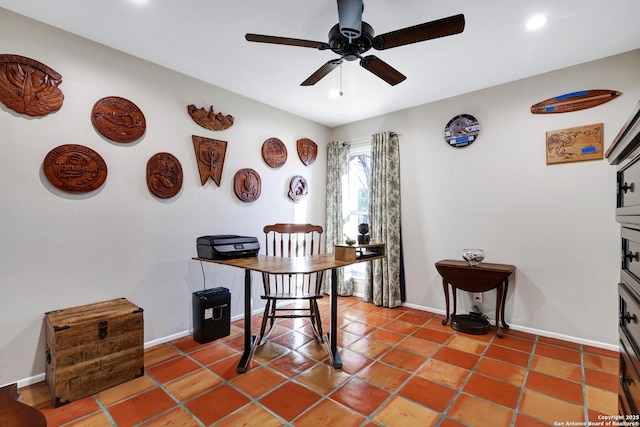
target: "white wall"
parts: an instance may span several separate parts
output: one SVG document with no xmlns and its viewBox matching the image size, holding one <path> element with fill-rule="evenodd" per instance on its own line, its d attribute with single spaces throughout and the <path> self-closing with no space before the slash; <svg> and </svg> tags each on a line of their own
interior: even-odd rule
<svg viewBox="0 0 640 427">
<path fill-rule="evenodd" d="M 145 309 L 145 343 L 186 331 L 191 327 L 191 292 L 204 288 L 200 264 L 190 258 L 196 255 L 195 241 L 198 236 L 227 233 L 260 236 L 263 225 L 273 222 L 302 221 L 324 224 L 326 152 L 330 129 L 174 72 L 0 9 L 0 53 L 19 54 L 42 62 L 63 75 L 64 106 L 59 111 L 37 119 L 18 114 L 0 103 L 0 195 L 0 385 L 42 374 L 45 370 L 43 316 L 48 311 L 123 297 Z M 98 152 L 107 162 L 108 176 L 103 188 L 83 196 L 75 196 L 53 189 L 42 173 L 42 162 L 49 151 L 61 144 L 83 144 Z M 95 131 L 90 120 L 91 107 L 103 96 L 123 96 L 138 105 L 146 116 L 148 130 L 140 142 L 125 145 L 108 141 Z M 154 153 L 168 151 L 180 159 L 184 172 L 183 188 L 177 196 L 165 201 L 150 195 L 145 182 L 147 161 Z M 191 136 L 195 134 L 229 141 L 220 188 L 212 181 L 201 187 Z M 232 290 L 232 312 L 234 316 L 242 312 L 243 272 L 228 268 L 206 264 L 207 287 L 224 286 Z M 236 116 L 234 127 L 217 133 L 199 127 L 186 113 L 188 103 Z M 254 203 L 243 203 L 233 193 L 233 176 L 239 168 L 253 167 L 262 177 L 262 195 Z M 288 160 L 281 169 L 271 169 L 261 158 L 261 144 L 269 137 L 279 137 L 288 148 Z M 301 137 L 311 138 L 320 146 L 316 162 L 306 168 L 298 158 L 294 142 Z M 295 175 L 303 175 L 309 183 L 309 196 L 296 204 L 287 197 L 289 181 Z"/>
<path fill-rule="evenodd" d="M 615 220 L 615 168 L 605 160 L 552 165 L 546 166 L 545 131 L 604 122 L 604 144 L 607 148 L 640 98 L 640 50 L 628 53 L 343 126 L 332 130 L 332 140 L 357 140 L 378 131 L 390 130 L 401 133 L 402 217 L 408 304 L 444 312 L 443 288 L 433 263 L 442 259 L 461 259 L 462 248 L 485 248 L 487 262 L 515 264 L 517 272 L 506 302 L 506 320 L 517 328 L 613 348 L 617 348 L 617 291 L 619 260 L 619 228 Z M 554 96 L 585 89 L 611 89 L 623 92 L 622 96 L 602 106 L 578 112 L 550 115 L 532 115 L 529 110 L 532 104 Z M 450 148 L 443 138 L 444 127 L 451 118 L 462 113 L 473 114 L 481 123 L 480 137 L 469 148 Z M 481 308 L 494 319 L 495 295 L 495 291 L 485 294 Z M 459 313 L 470 307 L 469 297 L 458 296 L 466 305 Z"/>
</svg>

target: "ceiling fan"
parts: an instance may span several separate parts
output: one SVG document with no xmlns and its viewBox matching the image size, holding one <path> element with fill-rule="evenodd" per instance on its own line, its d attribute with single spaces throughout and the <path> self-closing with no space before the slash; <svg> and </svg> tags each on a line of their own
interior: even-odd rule
<svg viewBox="0 0 640 427">
<path fill-rule="evenodd" d="M 456 34 L 460 33 L 464 30 L 465 22 L 464 15 L 460 14 L 437 20 L 389 32 L 376 36 L 372 27 L 361 19 L 364 7 L 362 0 L 337 0 L 339 23 L 330 29 L 328 43 L 308 40 L 248 33 L 245 37 L 247 41 L 312 48 L 323 50 L 331 50 L 341 57 L 328 61 L 304 81 L 300 86 L 310 86 L 315 84 L 337 67 L 345 60 L 350 61 L 360 59 L 360 65 L 383 80 L 393 86 L 405 80 L 405 76 L 387 63 L 373 55 L 362 56 L 371 49 L 383 50 Z"/>
</svg>

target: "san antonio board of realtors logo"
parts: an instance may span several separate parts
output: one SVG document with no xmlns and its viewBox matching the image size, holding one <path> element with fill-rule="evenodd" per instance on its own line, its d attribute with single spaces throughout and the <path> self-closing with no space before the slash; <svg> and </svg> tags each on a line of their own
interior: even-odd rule
<svg viewBox="0 0 640 427">
<path fill-rule="evenodd" d="M 100 187 L 105 182 L 107 174 L 107 167 L 105 161 L 98 153 L 87 147 L 80 145 L 68 144 L 59 146 L 53 149 L 48 153 L 43 162 L 43 168 L 45 175 L 51 184 L 60 190 L 71 193 L 85 193 L 93 191 Z"/>
</svg>

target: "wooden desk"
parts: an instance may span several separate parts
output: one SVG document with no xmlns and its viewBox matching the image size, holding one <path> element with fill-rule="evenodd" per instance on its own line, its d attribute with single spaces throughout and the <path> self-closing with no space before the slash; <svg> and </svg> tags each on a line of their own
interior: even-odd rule
<svg viewBox="0 0 640 427">
<path fill-rule="evenodd" d="M 342 364 L 337 348 L 337 268 L 353 264 L 357 261 L 337 260 L 333 252 L 302 257 L 280 257 L 261 255 L 251 257 L 223 260 L 214 260 L 195 257 L 192 259 L 204 262 L 208 262 L 245 269 L 244 290 L 245 294 L 244 321 L 244 351 L 236 371 L 240 373 L 246 372 L 247 367 L 257 341 L 251 330 L 251 271 L 273 274 L 298 274 L 313 273 L 327 270 L 331 270 L 330 312 L 330 331 L 327 335 L 329 343 L 329 353 L 334 367 L 340 369 Z M 362 261 L 383 258 L 382 257 L 368 258 Z"/>
<path fill-rule="evenodd" d="M 476 266 L 469 265 L 466 261 L 452 260 L 442 260 L 435 263 L 436 268 L 443 279 L 443 289 L 445 294 L 446 310 L 446 314 L 445 318 L 442 322 L 443 325 L 447 324 L 451 316 L 455 315 L 456 311 L 456 292 L 458 288 L 469 292 L 484 292 L 489 290 L 496 289 L 496 312 L 495 316 L 496 332 L 496 336 L 502 338 L 501 323 L 503 328 L 508 329 L 509 325 L 504 321 L 505 300 L 507 295 L 509 276 L 516 270 L 516 266 L 505 264 L 481 263 Z M 453 310 L 450 317 L 449 306 L 449 285 L 451 285 L 453 292 Z"/>
</svg>

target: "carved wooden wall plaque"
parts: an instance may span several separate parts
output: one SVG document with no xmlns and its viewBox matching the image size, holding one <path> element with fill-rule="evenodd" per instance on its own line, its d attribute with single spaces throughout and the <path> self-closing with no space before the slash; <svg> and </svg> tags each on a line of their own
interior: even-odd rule
<svg viewBox="0 0 640 427">
<path fill-rule="evenodd" d="M 306 180 L 304 177 L 297 175 L 292 178 L 290 182 L 290 189 L 288 194 L 290 198 L 294 201 L 299 201 L 303 198 L 308 194 L 308 185 Z"/>
<path fill-rule="evenodd" d="M 107 174 L 107 167 L 105 162 L 101 156 L 96 152 L 89 148 L 81 145 L 68 144 L 56 147 L 48 153 L 43 162 L 43 169 L 46 177 L 53 186 L 63 191 L 71 193 L 86 193 L 97 189 L 105 182 Z"/>
<path fill-rule="evenodd" d="M 17 112 L 31 116 L 42 116 L 58 110 L 62 107 L 64 96 L 62 92 L 58 87 L 62 81 L 62 76 L 51 68 L 35 60 L 18 55 L 0 54 L 0 100 L 9 108 Z"/>
<path fill-rule="evenodd" d="M 105 137 L 113 141 L 123 143 L 128 143 L 136 141 L 144 135 L 146 128 L 146 121 L 143 113 L 134 103 L 121 97 L 112 96 L 100 99 L 94 105 L 91 114 L 91 119 L 93 124 L 97 131 Z"/>
<path fill-rule="evenodd" d="M 262 148 L 262 155 L 264 160 L 270 167 L 274 168 L 278 168 L 284 165 L 287 159 L 287 152 L 286 148 L 284 144 L 280 139 L 276 138 L 269 138 L 263 143 Z"/>
<path fill-rule="evenodd" d="M 234 191 L 239 199 L 245 202 L 253 202 L 259 198 L 261 191 L 261 180 L 259 175 L 255 170 L 248 168 L 239 170 L 235 175 L 234 180 Z"/>
<path fill-rule="evenodd" d="M 226 141 L 213 139 L 192 135 L 197 162 L 201 180 L 201 185 L 205 184 L 210 176 L 219 187 L 224 164 L 227 145 Z"/>
<path fill-rule="evenodd" d="M 300 159 L 304 165 L 308 166 L 314 162 L 317 156 L 317 144 L 310 139 L 306 138 L 302 138 L 297 140 L 297 151 Z"/>
<path fill-rule="evenodd" d="M 219 112 L 215 114 L 212 105 L 208 111 L 203 108 L 198 108 L 192 104 L 187 106 L 187 110 L 192 119 L 199 125 L 207 129 L 217 131 L 224 130 L 230 127 L 234 124 L 234 117 L 230 115 L 224 115 Z"/>
<path fill-rule="evenodd" d="M 150 158 L 147 164 L 146 175 L 148 189 L 151 193 L 160 198 L 171 198 L 178 194 L 182 186 L 183 178 L 183 171 L 180 162 L 176 157 L 169 153 L 162 152 L 154 155 Z"/>
<path fill-rule="evenodd" d="M 547 147 L 546 156 L 548 165 L 551 164 L 592 160 L 600 160 L 604 158 L 603 153 L 603 123 L 594 124 L 546 132 L 546 141 Z"/>
</svg>

